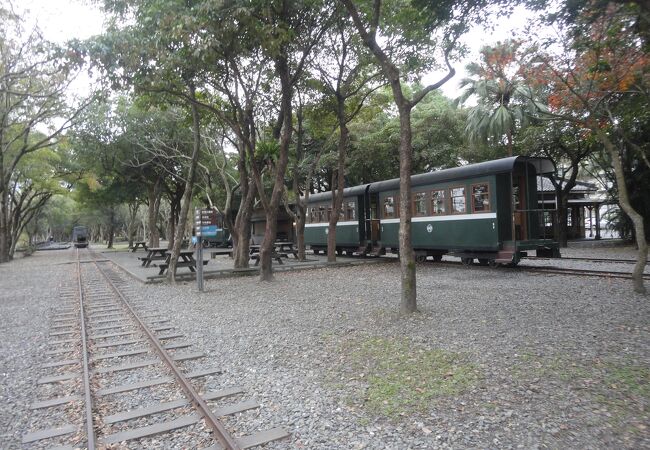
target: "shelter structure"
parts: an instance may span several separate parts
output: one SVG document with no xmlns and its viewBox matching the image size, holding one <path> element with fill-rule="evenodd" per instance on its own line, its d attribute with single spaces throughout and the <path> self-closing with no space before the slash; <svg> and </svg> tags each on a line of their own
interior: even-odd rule
<svg viewBox="0 0 650 450">
<path fill-rule="evenodd" d="M 576 181 L 576 185 L 569 191 L 567 218 L 567 239 L 581 239 L 588 238 L 601 239 L 600 212 L 601 206 L 607 202 L 604 196 L 598 194 L 598 190 L 595 184 L 583 181 Z M 538 178 L 537 192 L 539 209 L 557 209 L 558 201 L 556 190 L 550 179 L 546 178 Z M 545 226 L 548 232 L 553 232 L 554 220 L 548 215 L 545 219 Z"/>
<path fill-rule="evenodd" d="M 293 219 L 281 205 L 278 211 L 277 220 L 276 241 L 287 242 L 295 242 L 295 228 Z M 251 244 L 261 244 L 264 238 L 266 223 L 266 217 L 264 209 L 260 207 L 253 210 L 251 217 Z"/>
</svg>

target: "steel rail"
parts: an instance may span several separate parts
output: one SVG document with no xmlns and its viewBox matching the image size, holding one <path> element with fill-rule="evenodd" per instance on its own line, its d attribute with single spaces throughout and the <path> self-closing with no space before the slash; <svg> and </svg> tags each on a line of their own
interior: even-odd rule
<svg viewBox="0 0 650 450">
<path fill-rule="evenodd" d="M 527 256 L 526 259 L 537 260 L 547 260 L 554 259 L 562 261 L 562 260 L 566 260 L 573 261 L 571 260 L 580 261 L 602 262 L 611 263 L 626 263 L 635 264 L 637 261 L 633 259 L 625 259 L 603 258 L 577 257 L 567 257 L 555 258 L 545 257 L 531 256 Z M 650 263 L 650 261 L 646 262 Z"/>
<path fill-rule="evenodd" d="M 88 358 L 88 348 L 84 310 L 84 297 L 82 283 L 81 266 L 79 256 L 79 250 L 77 247 L 76 251 L 77 255 L 77 259 L 76 263 L 77 267 L 78 283 L 80 307 L 80 316 L 82 348 L 83 379 L 85 404 L 85 417 L 87 432 L 87 446 L 88 450 L 95 450 L 96 446 L 92 412 L 92 397 L 90 387 L 90 380 Z"/>
<path fill-rule="evenodd" d="M 504 267 L 514 271 L 522 271 L 563 275 L 576 276 L 584 276 L 606 278 L 632 279 L 632 272 L 610 271 L 601 271 L 585 269 L 580 269 L 564 268 L 551 266 L 547 267 L 541 266 L 534 266 L 518 265 L 514 267 Z M 432 263 L 437 267 L 457 267 L 463 265 L 459 262 L 453 261 L 444 261 Z M 495 270 L 495 268 L 473 264 L 470 266 L 464 266 L 478 269 L 491 270 Z M 644 273 L 642 276 L 644 280 L 650 280 L 650 274 Z"/>
<path fill-rule="evenodd" d="M 98 264 L 95 261 L 95 266 L 106 280 L 111 288 L 121 300 L 134 319 L 146 335 L 156 351 L 170 369 L 178 382 L 196 409 L 203 417 L 206 423 L 213 432 L 216 439 L 228 450 L 240 450 L 241 447 L 236 440 L 218 419 L 197 391 L 176 365 L 170 355 L 164 349 L 159 340 L 140 318 L 131 306 L 128 301 Z"/>
<path fill-rule="evenodd" d="M 577 269 L 554 267 L 537 267 L 525 266 L 520 269 L 532 272 L 545 273 L 566 275 L 599 277 L 604 278 L 611 278 L 632 279 L 632 273 L 628 272 L 612 271 L 601 271 L 585 269 Z M 644 280 L 650 280 L 650 274 L 645 273 L 641 275 Z"/>
</svg>

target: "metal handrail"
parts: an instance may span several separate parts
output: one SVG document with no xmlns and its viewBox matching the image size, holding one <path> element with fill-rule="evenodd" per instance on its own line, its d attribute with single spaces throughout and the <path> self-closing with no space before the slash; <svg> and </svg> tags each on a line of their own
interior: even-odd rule
<svg viewBox="0 0 650 450">
<path fill-rule="evenodd" d="M 553 232 L 547 234 L 547 230 L 546 221 L 544 215 L 545 213 L 549 213 L 551 216 L 551 223 L 553 228 L 555 228 L 557 224 L 557 209 L 541 208 L 537 208 L 533 209 L 515 209 L 512 213 L 512 221 L 514 227 L 514 219 L 516 213 L 534 213 L 538 214 L 538 225 L 537 235 L 542 239 L 548 239 L 554 236 Z M 528 235 L 532 237 L 531 229 L 529 228 L 528 231 Z M 530 220 L 527 223 L 530 228 Z"/>
</svg>

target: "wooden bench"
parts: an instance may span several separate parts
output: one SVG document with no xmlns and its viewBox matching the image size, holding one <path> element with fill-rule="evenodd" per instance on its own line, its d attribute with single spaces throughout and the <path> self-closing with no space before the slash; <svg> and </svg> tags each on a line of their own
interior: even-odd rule
<svg viewBox="0 0 650 450">
<path fill-rule="evenodd" d="M 133 243 L 133 248 L 132 246 L 131 252 L 135 252 L 139 247 L 141 247 L 146 251 L 148 251 L 148 248 L 146 244 L 146 241 L 138 241 Z"/>
<path fill-rule="evenodd" d="M 297 249 L 292 242 L 286 241 L 279 241 L 274 243 L 275 248 L 277 252 L 291 254 L 293 254 L 296 259 L 298 258 L 298 253 Z"/>
<path fill-rule="evenodd" d="M 147 249 L 148 253 L 146 257 L 139 257 L 138 259 L 142 261 L 142 267 L 149 267 L 153 261 L 164 260 L 167 258 L 166 253 L 169 250 L 165 247 L 151 247 Z"/>
<path fill-rule="evenodd" d="M 202 251 L 210 253 L 210 258 L 214 260 L 217 255 L 228 255 L 233 258 L 233 249 L 231 248 L 217 248 L 215 249 L 205 249 Z"/>
<path fill-rule="evenodd" d="M 286 253 L 277 252 L 273 252 L 271 258 L 277 260 L 279 264 L 283 265 L 282 258 L 288 258 L 288 254 Z M 258 266 L 260 261 L 260 253 L 256 253 L 252 255 L 249 257 L 257 262 L 253 265 Z"/>
<path fill-rule="evenodd" d="M 176 265 L 176 268 L 183 267 L 188 267 L 192 273 L 196 271 L 195 266 L 196 268 L 196 261 L 178 261 Z M 160 270 L 159 271 L 159 275 L 163 275 L 166 270 L 168 269 L 169 263 L 165 263 L 161 264 L 158 266 Z M 203 264 L 203 265 L 207 265 L 209 261 L 205 260 L 204 259 Z"/>
</svg>

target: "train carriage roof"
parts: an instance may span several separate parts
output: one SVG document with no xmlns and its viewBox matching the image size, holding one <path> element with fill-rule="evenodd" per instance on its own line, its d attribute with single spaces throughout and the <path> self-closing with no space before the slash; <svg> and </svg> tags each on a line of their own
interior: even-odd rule
<svg viewBox="0 0 650 450">
<path fill-rule="evenodd" d="M 549 174 L 555 172 L 555 166 L 552 160 L 548 158 L 519 156 L 515 156 L 473 164 L 421 174 L 411 176 L 412 186 L 416 186 L 454 180 L 512 172 L 516 166 L 530 165 L 535 168 L 537 175 Z M 399 178 L 371 183 L 344 189 L 344 198 L 364 194 L 367 189 L 371 193 L 394 190 L 399 189 Z M 323 202 L 332 199 L 332 193 L 329 191 L 310 195 L 309 203 Z"/>
<path fill-rule="evenodd" d="M 454 180 L 480 177 L 481 176 L 512 172 L 516 165 L 530 164 L 534 167 L 538 175 L 553 173 L 555 170 L 555 164 L 548 158 L 516 156 L 473 164 L 421 174 L 413 175 L 411 178 L 412 186 L 416 186 Z M 397 190 L 399 187 L 399 178 L 373 183 L 372 183 L 369 190 L 370 193 L 380 192 L 390 190 Z"/>
<path fill-rule="evenodd" d="M 344 197 L 350 197 L 359 195 L 363 195 L 370 184 L 361 185 L 347 188 L 344 189 Z M 318 193 L 311 194 L 309 198 L 309 203 L 316 202 L 320 202 L 332 199 L 332 192 L 330 191 Z"/>
</svg>

